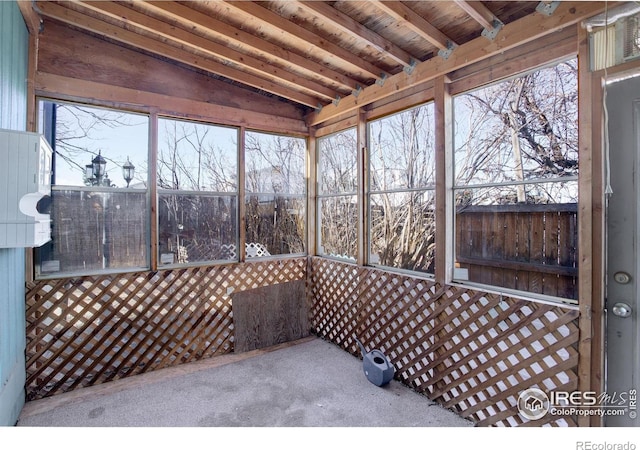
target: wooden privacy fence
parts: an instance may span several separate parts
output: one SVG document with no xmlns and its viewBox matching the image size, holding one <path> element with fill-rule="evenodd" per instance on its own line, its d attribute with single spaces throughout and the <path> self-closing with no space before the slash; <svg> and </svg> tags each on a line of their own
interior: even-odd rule
<svg viewBox="0 0 640 450">
<path fill-rule="evenodd" d="M 577 242 L 577 204 L 471 206 L 458 209 L 456 216 L 456 262 L 460 268 L 468 270 L 468 281 L 571 299 L 578 299 L 577 284 L 578 265 Z"/>
<path fill-rule="evenodd" d="M 146 193 L 134 191 L 92 192 L 92 191 L 68 189 L 61 191 L 54 191 L 51 218 L 54 225 L 52 229 L 52 241 L 41 248 L 40 252 L 44 259 L 57 261 L 60 271 L 94 270 L 106 267 L 138 267 L 147 265 L 146 254 L 147 242 L 146 238 L 147 218 Z"/>
<path fill-rule="evenodd" d="M 536 422 L 529 422 L 518 414 L 517 401 L 521 391 L 535 386 L 546 392 L 554 390 L 572 391 L 577 389 L 578 341 L 577 309 L 573 307 L 555 306 L 491 294 L 453 286 L 442 286 L 434 282 L 405 275 L 314 257 L 311 261 L 309 276 L 311 303 L 311 324 L 318 335 L 332 341 L 354 355 L 360 355 L 353 335 L 358 336 L 368 348 L 380 348 L 389 356 L 396 369 L 396 377 L 419 392 L 482 426 L 552 425 L 557 426 L 576 425 L 576 417 L 547 415 Z"/>
<path fill-rule="evenodd" d="M 26 300 L 27 337 L 26 360 L 26 397 L 31 400 L 132 375 L 193 361 L 233 351 L 234 329 L 230 293 L 292 281 L 306 279 L 307 257 L 275 261 L 259 261 L 216 266 L 93 276 L 39 281 L 28 284 Z"/>
</svg>

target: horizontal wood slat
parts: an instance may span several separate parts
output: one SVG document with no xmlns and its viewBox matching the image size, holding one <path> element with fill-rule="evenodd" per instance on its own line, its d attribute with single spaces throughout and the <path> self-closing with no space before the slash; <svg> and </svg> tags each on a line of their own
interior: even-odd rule
<svg viewBox="0 0 640 450">
<path fill-rule="evenodd" d="M 27 350 L 27 399 L 32 400 L 82 387 L 230 352 L 234 349 L 233 305 L 229 293 L 306 279 L 307 258 L 254 261 L 247 263 L 146 272 L 79 277 L 60 280 L 40 280 L 27 285 Z"/>
<path fill-rule="evenodd" d="M 443 286 L 433 281 L 396 273 L 313 257 L 308 268 L 311 324 L 317 334 L 334 342 L 354 355 L 360 353 L 353 336 L 358 337 L 368 349 L 379 348 L 388 355 L 396 369 L 396 378 L 446 407 L 454 410 L 481 426 L 515 426 L 528 425 L 529 421 L 518 414 L 517 405 L 518 395 L 527 388 L 536 387 L 544 391 L 577 389 L 578 341 L 578 311 L 576 307 L 546 304 L 487 293 L 458 286 Z M 535 424 L 553 426 L 576 426 L 576 418 L 547 415 Z"/>
</svg>

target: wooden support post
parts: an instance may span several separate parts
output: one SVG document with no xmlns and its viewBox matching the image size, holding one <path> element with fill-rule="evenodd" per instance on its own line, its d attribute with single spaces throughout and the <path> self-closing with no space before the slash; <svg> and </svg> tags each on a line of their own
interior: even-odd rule
<svg viewBox="0 0 640 450">
<path fill-rule="evenodd" d="M 310 135 L 307 140 L 307 165 L 306 169 L 308 182 L 307 187 L 307 254 L 314 257 L 317 253 L 317 231 L 318 233 L 317 221 L 317 139 L 315 135 L 315 129 L 310 129 Z"/>
<path fill-rule="evenodd" d="M 589 60 L 588 35 L 587 31 L 578 25 L 578 106 L 579 150 L 580 171 L 579 176 L 578 243 L 579 261 L 578 269 L 579 273 L 579 328 L 580 336 L 578 344 L 579 357 L 578 368 L 578 390 L 585 392 L 591 390 L 592 350 L 593 329 L 592 324 L 592 308 L 594 291 L 593 238 L 593 187 L 594 177 L 592 113 L 592 76 L 589 70 Z M 590 422 L 590 417 L 578 416 L 578 426 L 588 426 Z"/>
<path fill-rule="evenodd" d="M 158 113 L 152 112 L 149 118 L 149 149 L 148 153 L 149 163 L 148 186 L 149 184 L 148 201 L 150 208 L 150 234 L 149 239 L 150 243 L 149 248 L 150 253 L 149 258 L 151 271 L 156 271 L 158 268 L 158 229 L 159 225 L 158 220 L 158 204 L 157 173 L 158 145 L 157 139 L 158 131 Z"/>
<path fill-rule="evenodd" d="M 246 154 L 245 150 L 246 134 L 246 128 L 242 126 L 239 130 L 238 143 L 239 148 L 238 159 L 238 184 L 237 188 L 238 194 L 238 212 L 239 216 L 238 220 L 239 232 L 238 250 L 237 255 L 240 262 L 245 262 L 246 258 L 246 206 L 245 197 L 246 193 L 245 184 L 245 178 L 246 174 L 245 169 L 245 158 Z"/>
<path fill-rule="evenodd" d="M 358 112 L 357 135 L 357 154 L 358 172 L 357 176 L 358 180 L 358 221 L 357 234 L 358 238 L 357 251 L 357 261 L 358 265 L 364 265 L 368 263 L 368 243 L 369 239 L 368 224 L 368 210 L 367 206 L 368 196 L 368 169 L 367 165 L 368 161 L 367 124 L 364 111 L 361 108 Z"/>
<path fill-rule="evenodd" d="M 591 125 L 589 143 L 591 147 L 592 177 L 591 184 L 592 204 L 591 243 L 593 256 L 592 260 L 591 291 L 591 341 L 590 390 L 599 394 L 605 392 L 605 313 L 606 244 L 605 201 L 605 175 L 604 138 L 604 73 L 589 73 L 585 72 L 584 77 L 589 76 L 589 92 L 579 92 L 581 100 L 588 101 L 588 109 L 585 114 L 590 113 L 590 117 L 585 116 L 584 120 L 589 120 Z M 587 66 L 588 56 L 588 34 L 585 30 L 579 29 L 579 55 Z M 591 416 L 589 426 L 604 426 L 604 418 L 600 416 Z M 580 70 L 587 71 L 587 67 L 580 66 Z M 583 126 L 581 121 L 578 126 Z M 580 163 L 582 172 L 582 160 Z"/>
<path fill-rule="evenodd" d="M 38 29 L 33 23 L 28 26 L 29 34 L 29 49 L 27 79 L 27 131 L 37 132 L 38 114 L 37 102 L 35 94 L 35 78 L 37 70 L 37 65 L 39 41 Z M 34 249 L 25 249 L 25 281 L 30 282 L 34 280 L 35 273 Z M 24 14 L 25 5 L 21 5 L 20 7 Z M 27 15 L 24 19 L 27 20 Z M 24 2 L 17 2 L 20 4 Z"/>
<path fill-rule="evenodd" d="M 593 269 L 591 298 L 592 302 L 591 309 L 592 318 L 591 323 L 592 334 L 591 351 L 591 371 L 590 390 L 599 394 L 604 392 L 605 349 L 605 296 L 606 258 L 605 237 L 606 233 L 604 188 L 605 184 L 603 145 L 603 80 L 597 76 L 592 76 L 591 85 L 591 109 L 592 137 L 591 141 L 593 170 L 592 185 L 593 200 L 592 211 L 592 233 Z M 590 426 L 604 426 L 604 418 L 600 416 L 592 416 Z"/>
<path fill-rule="evenodd" d="M 452 112 L 452 100 L 449 90 L 448 78 L 444 76 L 435 79 L 434 90 L 435 116 L 436 183 L 436 225 L 435 278 L 438 283 L 445 284 L 451 281 L 454 256 L 453 253 L 454 249 L 453 242 L 454 237 L 453 196 L 453 145 Z"/>
</svg>

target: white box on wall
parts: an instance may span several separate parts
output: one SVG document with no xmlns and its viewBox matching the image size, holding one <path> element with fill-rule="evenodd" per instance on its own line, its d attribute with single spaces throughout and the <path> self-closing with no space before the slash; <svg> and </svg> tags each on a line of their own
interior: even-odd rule
<svg viewBox="0 0 640 450">
<path fill-rule="evenodd" d="M 51 168 L 52 150 L 42 135 L 34 133 L 0 129 L 0 248 L 38 247 L 49 241 L 51 233 L 49 209 L 51 190 Z"/>
</svg>

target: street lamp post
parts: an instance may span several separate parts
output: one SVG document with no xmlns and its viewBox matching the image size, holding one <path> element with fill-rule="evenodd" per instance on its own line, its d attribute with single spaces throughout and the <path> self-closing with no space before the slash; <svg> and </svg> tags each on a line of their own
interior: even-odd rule
<svg viewBox="0 0 640 450">
<path fill-rule="evenodd" d="M 122 169 L 123 175 L 124 180 L 127 182 L 127 187 L 129 187 L 130 182 L 133 180 L 135 172 L 135 166 L 130 162 L 128 156 L 127 158 L 127 162 L 123 165 Z"/>
<path fill-rule="evenodd" d="M 90 164 L 85 165 L 85 181 L 88 185 L 93 186 L 116 187 L 111 185 L 111 181 L 108 176 L 106 170 L 107 161 L 102 156 L 100 150 L 98 155 L 93 158 Z M 110 238 L 111 232 L 108 219 L 110 215 L 107 213 L 109 192 L 98 193 L 102 200 L 102 208 L 100 208 L 102 213 L 102 250 L 103 268 L 108 268 L 110 265 Z M 128 158 L 122 169 L 123 178 L 126 182 L 128 188 L 135 175 L 135 167 Z"/>
<path fill-rule="evenodd" d="M 106 170 L 107 162 L 99 150 L 99 154 L 92 159 L 91 164 L 87 164 L 85 167 L 85 180 L 88 185 L 95 186 L 100 186 L 111 187 L 111 181 L 108 176 Z M 135 166 L 130 161 L 127 156 L 127 161 L 122 167 L 122 171 L 123 177 L 126 182 L 128 188 L 135 175 Z"/>
<path fill-rule="evenodd" d="M 88 183 L 93 186 L 105 186 L 109 187 L 111 182 L 106 173 L 106 166 L 107 162 L 101 154 L 100 150 L 98 155 L 92 159 L 91 164 L 85 165 L 85 178 Z"/>
</svg>

